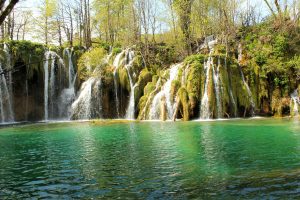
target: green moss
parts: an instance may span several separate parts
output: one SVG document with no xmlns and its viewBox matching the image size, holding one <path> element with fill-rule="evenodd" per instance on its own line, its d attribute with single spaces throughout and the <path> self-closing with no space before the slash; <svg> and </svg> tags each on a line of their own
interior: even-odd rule
<svg viewBox="0 0 300 200">
<path fill-rule="evenodd" d="M 206 56 L 202 54 L 195 54 L 197 55 L 192 55 L 188 57 L 185 58 L 184 63 L 185 65 L 188 64 L 196 65 L 203 64 L 204 61 L 207 56 Z"/>
<path fill-rule="evenodd" d="M 126 69 L 124 68 L 119 68 L 118 70 L 119 80 L 120 86 L 124 89 L 128 91 L 132 90 L 130 88 L 130 84 L 128 74 Z"/>
<path fill-rule="evenodd" d="M 175 81 L 172 81 L 171 86 L 170 97 L 171 95 L 171 100 L 175 99 L 176 95 L 178 91 L 181 86 L 181 82 L 177 80 L 173 80 Z"/>
<path fill-rule="evenodd" d="M 113 55 L 116 55 L 122 52 L 122 48 L 116 47 L 115 46 L 112 50 Z"/>
<path fill-rule="evenodd" d="M 80 58 L 78 62 L 78 72 L 77 70 L 78 75 L 81 80 L 85 80 L 92 75 L 95 70 L 96 69 L 99 73 L 106 70 L 106 63 L 103 62 L 103 60 L 106 54 L 106 52 L 104 49 L 100 48 L 94 48 L 89 51 L 85 52 Z"/>
<path fill-rule="evenodd" d="M 205 83 L 201 81 L 201 76 L 203 69 L 203 64 L 198 63 L 197 65 L 191 65 L 189 71 L 187 78 L 187 84 L 186 89 L 187 87 L 187 92 L 191 95 L 193 95 L 199 100 L 201 96 L 201 83 Z"/>
<path fill-rule="evenodd" d="M 12 58 L 11 57 L 12 61 L 11 64 L 15 66 L 15 63 L 20 61 L 24 63 L 27 67 L 27 76 L 29 79 L 33 77 L 34 72 L 35 72 L 39 73 L 43 71 L 43 60 L 44 56 L 45 48 L 42 44 L 30 42 L 31 41 L 8 41 L 7 44 L 9 47 L 11 52 Z"/>
<path fill-rule="evenodd" d="M 181 106 L 181 110 L 182 116 L 184 121 L 188 121 L 189 119 L 189 100 L 188 93 L 185 88 L 181 87 L 178 91 L 178 95 L 180 102 Z"/>
<path fill-rule="evenodd" d="M 135 89 L 135 97 L 137 102 L 141 97 L 142 96 L 144 95 L 144 89 L 147 84 L 152 80 L 152 75 L 148 70 L 147 68 L 146 68 L 141 71 L 137 84 L 137 87 Z"/>
</svg>

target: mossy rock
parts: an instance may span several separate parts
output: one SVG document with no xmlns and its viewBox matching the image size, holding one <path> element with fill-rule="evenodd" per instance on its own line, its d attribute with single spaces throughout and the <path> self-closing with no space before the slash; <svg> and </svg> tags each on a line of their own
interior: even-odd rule
<svg viewBox="0 0 300 200">
<path fill-rule="evenodd" d="M 130 83 L 127 70 L 126 69 L 122 67 L 123 68 L 119 68 L 118 70 L 119 82 L 121 87 L 129 92 L 130 92 L 131 88 L 130 87 Z"/>
<path fill-rule="evenodd" d="M 135 97 L 137 102 L 139 98 L 140 100 L 140 97 L 144 95 L 144 89 L 149 82 L 152 81 L 152 74 L 147 70 L 149 69 L 145 68 L 141 71 L 137 84 L 137 87 L 135 89 Z"/>
<path fill-rule="evenodd" d="M 27 69 L 27 78 L 31 79 L 33 76 L 34 72 L 41 73 L 43 70 L 43 64 L 44 54 L 46 49 L 44 45 L 41 44 L 28 41 L 9 41 L 5 44 L 7 44 L 10 50 L 11 56 L 11 62 L 12 66 L 16 65 L 14 64 L 21 61 L 22 62 L 26 65 Z"/>
<path fill-rule="evenodd" d="M 202 54 L 195 54 L 197 55 L 192 55 L 185 58 L 184 63 L 185 65 L 189 64 L 193 65 L 194 64 L 203 64 L 205 59 L 206 59 L 207 56 Z"/>
<path fill-rule="evenodd" d="M 181 82 L 177 80 L 173 80 L 175 81 L 172 81 L 171 85 L 171 89 L 170 94 L 171 100 L 175 99 L 176 95 L 178 91 L 181 86 Z"/>
<path fill-rule="evenodd" d="M 181 110 L 182 116 L 184 121 L 188 121 L 189 119 L 189 109 L 190 111 L 189 104 L 189 98 L 188 93 L 185 88 L 181 87 L 178 91 L 178 95 L 179 101 L 181 105 Z"/>
<path fill-rule="evenodd" d="M 200 99 L 201 93 L 201 82 L 202 84 L 201 78 L 201 74 L 203 70 L 202 71 L 203 66 L 200 63 L 196 65 L 192 65 L 189 70 L 189 72 L 187 78 L 187 84 L 186 89 L 187 87 L 187 92 L 190 94 L 196 94 L 197 99 Z"/>
<path fill-rule="evenodd" d="M 272 95 L 272 99 L 271 106 L 273 113 L 274 116 L 277 117 L 281 117 L 282 115 L 282 111 L 281 96 L 281 92 L 279 88 L 277 88 L 273 91 Z"/>
</svg>

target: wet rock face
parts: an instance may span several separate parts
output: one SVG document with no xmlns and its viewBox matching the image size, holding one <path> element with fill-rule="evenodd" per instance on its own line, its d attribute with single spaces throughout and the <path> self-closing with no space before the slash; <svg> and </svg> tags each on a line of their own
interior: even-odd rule
<svg viewBox="0 0 300 200">
<path fill-rule="evenodd" d="M 43 98 L 43 90 L 44 92 L 43 83 L 43 74 L 41 73 L 35 72 L 30 80 L 25 80 L 27 79 L 26 74 L 26 66 L 17 71 L 13 73 L 13 108 L 15 116 L 15 121 L 37 121 L 42 120 L 44 115 Z M 16 66 L 24 65 L 24 63 L 17 63 Z"/>
</svg>

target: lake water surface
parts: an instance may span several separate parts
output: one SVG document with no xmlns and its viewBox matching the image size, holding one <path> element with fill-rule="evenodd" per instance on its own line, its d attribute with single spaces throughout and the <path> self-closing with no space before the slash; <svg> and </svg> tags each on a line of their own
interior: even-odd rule
<svg viewBox="0 0 300 200">
<path fill-rule="evenodd" d="M 41 198 L 65 199 L 80 198 L 86 199 L 93 198 L 117 198 L 166 199 L 215 198 L 220 199 L 243 198 L 300 198 L 300 122 L 287 119 L 254 119 L 250 120 L 238 120 L 203 122 L 100 122 L 62 123 L 27 125 L 4 128 L 0 128 L 0 199 Z"/>
</svg>

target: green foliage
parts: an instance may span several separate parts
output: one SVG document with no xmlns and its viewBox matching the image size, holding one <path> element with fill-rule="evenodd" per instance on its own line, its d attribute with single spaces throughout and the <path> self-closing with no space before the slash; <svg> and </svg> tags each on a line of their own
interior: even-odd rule
<svg viewBox="0 0 300 200">
<path fill-rule="evenodd" d="M 274 40 L 274 55 L 278 57 L 280 57 L 285 56 L 283 55 L 287 52 L 288 46 L 288 42 L 287 38 L 281 35 L 277 35 Z"/>
<path fill-rule="evenodd" d="M 91 50 L 86 52 L 79 58 L 78 65 L 78 75 L 81 80 L 85 80 L 92 75 L 95 69 L 97 69 L 97 72 L 101 73 L 104 69 L 105 71 L 105 66 L 106 66 L 103 60 L 106 54 L 106 51 L 102 48 L 94 48 Z"/>
<path fill-rule="evenodd" d="M 197 65 L 201 65 L 203 64 L 206 57 L 205 55 L 201 54 L 195 54 L 197 55 L 192 55 L 185 58 L 184 63 L 187 64 Z"/>
<path fill-rule="evenodd" d="M 43 71 L 43 60 L 45 51 L 45 47 L 41 44 L 28 41 L 8 41 L 7 44 L 10 48 L 12 55 L 12 65 L 19 61 L 23 62 L 27 67 L 27 77 L 30 78 L 33 76 L 34 72 L 40 73 L 39 72 Z"/>
<path fill-rule="evenodd" d="M 116 55 L 122 52 L 122 48 L 116 47 L 115 46 L 112 50 L 113 55 Z"/>
<path fill-rule="evenodd" d="M 178 91 L 178 97 L 179 97 L 183 112 L 182 111 L 183 115 L 183 119 L 184 121 L 188 121 L 189 119 L 189 98 L 188 93 L 185 88 L 181 87 Z"/>
</svg>

